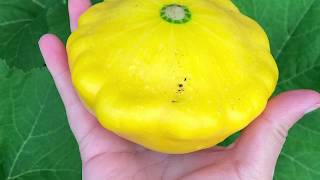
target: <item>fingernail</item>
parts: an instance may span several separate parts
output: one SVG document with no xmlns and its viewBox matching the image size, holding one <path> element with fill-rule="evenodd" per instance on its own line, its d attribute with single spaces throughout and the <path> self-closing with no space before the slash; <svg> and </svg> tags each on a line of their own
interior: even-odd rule
<svg viewBox="0 0 320 180">
<path fill-rule="evenodd" d="M 310 108 L 306 111 L 306 114 L 316 110 L 320 108 L 320 103 L 318 104 L 316 104 Z"/>
</svg>

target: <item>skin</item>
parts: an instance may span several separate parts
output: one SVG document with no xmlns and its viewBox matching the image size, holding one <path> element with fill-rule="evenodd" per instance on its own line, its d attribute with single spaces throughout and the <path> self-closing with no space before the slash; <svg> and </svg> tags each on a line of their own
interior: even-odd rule
<svg viewBox="0 0 320 180">
<path fill-rule="evenodd" d="M 308 90 L 298 90 L 286 92 L 279 95 L 270 100 L 264 112 L 245 129 L 242 132 L 240 137 L 233 144 L 228 147 L 217 147 L 193 153 L 181 155 L 172 155 L 157 153 L 125 140 L 110 132 L 100 126 L 95 117 L 90 114 L 82 104 L 73 87 L 71 81 L 66 52 L 64 44 L 54 35 L 46 34 L 40 39 L 39 44 L 42 53 L 48 68 L 55 82 L 65 106 L 70 126 L 78 142 L 81 155 L 84 180 L 131 179 L 143 180 L 153 179 L 151 180 L 163 179 L 168 180 L 177 179 L 190 180 L 194 179 L 243 180 L 267 180 L 272 179 L 277 159 L 284 143 L 289 129 L 305 114 L 320 107 L 320 94 L 314 91 Z M 69 9 L 71 30 L 77 29 L 77 21 L 80 15 L 91 5 L 89 0 L 69 0 Z"/>
</svg>

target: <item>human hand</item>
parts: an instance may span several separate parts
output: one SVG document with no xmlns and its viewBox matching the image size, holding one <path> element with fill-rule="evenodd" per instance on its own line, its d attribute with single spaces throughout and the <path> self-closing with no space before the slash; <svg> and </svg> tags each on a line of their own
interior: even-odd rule
<svg viewBox="0 0 320 180">
<path fill-rule="evenodd" d="M 163 179 L 167 180 L 176 179 L 222 179 L 230 180 L 237 179 L 253 180 L 256 179 L 263 180 L 272 179 L 274 169 L 280 152 L 288 131 L 291 126 L 306 113 L 319 107 L 320 105 L 320 94 L 316 92 L 308 90 L 299 90 L 284 93 L 270 100 L 264 112 L 252 123 L 247 128 L 242 131 L 240 138 L 234 143 L 228 147 L 217 147 L 193 153 L 181 155 L 171 155 L 154 152 L 123 139 L 103 128 L 91 114 L 86 109 L 81 102 L 72 85 L 68 64 L 66 51 L 63 44 L 57 37 L 48 34 L 43 36 L 39 42 L 40 48 L 48 68 L 54 79 L 65 106 L 70 126 L 78 142 L 83 166 L 83 180 L 127 179 L 151 180 Z M 79 16 L 90 6 L 89 0 L 69 0 L 69 7 L 71 30 L 76 29 Z"/>
</svg>

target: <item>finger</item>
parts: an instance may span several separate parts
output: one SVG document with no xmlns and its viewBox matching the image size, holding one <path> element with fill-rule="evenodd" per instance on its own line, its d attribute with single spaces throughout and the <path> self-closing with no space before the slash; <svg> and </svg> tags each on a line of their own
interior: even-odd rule
<svg viewBox="0 0 320 180">
<path fill-rule="evenodd" d="M 70 126 L 77 139 L 78 140 L 82 139 L 93 127 L 97 125 L 96 121 L 88 112 L 83 106 L 73 87 L 68 66 L 67 60 L 67 56 L 64 45 L 57 37 L 53 35 L 47 34 L 42 37 L 39 42 L 40 49 L 41 51 L 48 69 L 50 72 L 55 82 L 57 88 L 65 106 L 67 113 Z"/>
<path fill-rule="evenodd" d="M 272 99 L 268 104 L 264 112 L 250 125 L 242 133 L 235 147 L 237 159 L 241 159 L 239 162 L 247 164 L 243 167 L 251 166 L 254 162 L 254 167 L 263 170 L 262 172 L 271 175 L 273 175 L 274 168 L 278 157 L 286 138 L 289 129 L 305 114 L 320 107 L 320 94 L 310 90 L 297 90 L 284 93 Z"/>
<path fill-rule="evenodd" d="M 78 20 L 81 15 L 91 6 L 91 4 L 90 0 L 69 0 L 68 5 L 69 9 L 70 25 L 71 31 L 74 31 L 78 26 Z"/>
<path fill-rule="evenodd" d="M 71 84 L 71 80 L 67 61 L 67 55 L 63 44 L 57 37 L 53 35 L 47 34 L 42 37 L 39 42 L 39 46 L 43 56 L 48 69 L 50 72 L 55 81 L 57 87 L 65 105 L 67 107 L 71 106 L 71 105 L 79 102 L 79 100 L 75 93 L 75 92 Z"/>
</svg>

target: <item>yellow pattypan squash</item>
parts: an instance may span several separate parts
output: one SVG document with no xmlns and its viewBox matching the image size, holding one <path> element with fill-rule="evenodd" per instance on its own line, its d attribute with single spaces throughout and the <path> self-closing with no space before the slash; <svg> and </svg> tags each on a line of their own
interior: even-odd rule
<svg viewBox="0 0 320 180">
<path fill-rule="evenodd" d="M 256 22 L 240 13 L 230 0 L 108 0 L 94 6 L 82 15 L 79 21 L 79 28 L 68 38 L 67 49 L 71 74 L 74 85 L 81 98 L 90 111 L 95 114 L 102 126 L 122 137 L 150 149 L 161 152 L 177 154 L 191 152 L 214 146 L 232 134 L 244 128 L 262 112 L 268 99 L 274 91 L 278 76 L 278 70 L 270 51 L 268 39 L 264 31 Z"/>
</svg>

